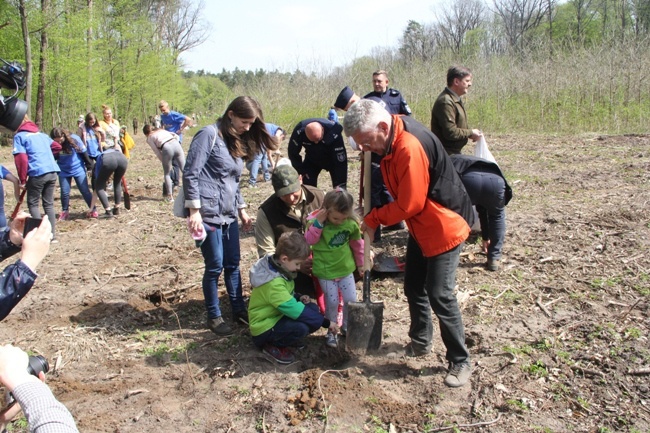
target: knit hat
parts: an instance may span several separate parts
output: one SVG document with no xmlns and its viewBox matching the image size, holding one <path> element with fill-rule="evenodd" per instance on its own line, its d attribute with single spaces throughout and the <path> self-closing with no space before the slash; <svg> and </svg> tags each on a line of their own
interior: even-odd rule
<svg viewBox="0 0 650 433">
<path fill-rule="evenodd" d="M 271 179 L 274 190 L 277 197 L 281 197 L 295 192 L 299 190 L 301 185 L 298 172 L 290 165 L 282 165 L 276 167 L 273 171 Z"/>
<path fill-rule="evenodd" d="M 339 94 L 334 104 L 334 107 L 339 109 L 344 110 L 355 93 L 353 91 L 349 86 L 345 86 Z"/>
</svg>

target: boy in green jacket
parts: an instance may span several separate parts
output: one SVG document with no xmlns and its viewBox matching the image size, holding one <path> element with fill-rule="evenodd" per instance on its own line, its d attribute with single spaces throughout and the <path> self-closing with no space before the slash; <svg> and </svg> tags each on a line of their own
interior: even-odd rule
<svg viewBox="0 0 650 433">
<path fill-rule="evenodd" d="M 302 339 L 322 327 L 335 335 L 339 333 L 339 327 L 321 314 L 316 304 L 310 302 L 310 297 L 294 292 L 294 280 L 301 263 L 310 255 L 310 249 L 303 235 L 297 231 L 282 234 L 278 241 L 274 255 L 266 255 L 257 261 L 248 274 L 253 288 L 248 307 L 249 325 L 254 344 L 280 364 L 289 364 L 295 361 L 295 357 L 288 347 L 298 347 L 302 345 Z"/>
</svg>

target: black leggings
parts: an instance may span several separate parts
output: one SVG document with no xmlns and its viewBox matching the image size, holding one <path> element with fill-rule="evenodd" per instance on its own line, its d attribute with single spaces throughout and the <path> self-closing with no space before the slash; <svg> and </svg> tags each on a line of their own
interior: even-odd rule
<svg viewBox="0 0 650 433">
<path fill-rule="evenodd" d="M 99 199 L 105 210 L 111 209 L 106 191 L 106 186 L 109 178 L 113 174 L 113 185 L 115 206 L 118 207 L 122 201 L 122 190 L 121 181 L 127 169 L 128 161 L 124 155 L 118 151 L 103 153 L 101 166 L 96 178 L 96 191 Z"/>
</svg>

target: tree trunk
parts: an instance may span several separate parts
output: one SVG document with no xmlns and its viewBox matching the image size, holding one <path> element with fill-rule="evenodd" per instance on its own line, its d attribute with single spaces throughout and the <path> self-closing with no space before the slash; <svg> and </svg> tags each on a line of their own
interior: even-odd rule
<svg viewBox="0 0 650 433">
<path fill-rule="evenodd" d="M 31 106 L 32 84 L 33 67 L 31 49 L 25 4 L 25 0 L 19 0 L 19 5 L 18 7 L 21 20 L 21 26 L 24 42 L 26 74 L 25 77 L 26 86 L 25 91 L 25 99 L 28 104 L 28 108 L 27 115 L 31 117 Z"/>
<path fill-rule="evenodd" d="M 87 32 L 87 60 L 88 64 L 87 69 L 88 76 L 87 87 L 87 98 L 86 113 L 92 112 L 92 86 L 93 80 L 92 65 L 93 61 L 92 52 L 92 47 L 93 31 L 92 27 L 93 17 L 93 0 L 87 0 L 87 4 L 89 16 L 89 26 Z"/>
<path fill-rule="evenodd" d="M 42 129 L 43 125 L 43 118 L 45 93 L 46 75 L 48 63 L 47 51 L 48 49 L 48 41 L 47 24 L 44 24 L 41 30 L 41 44 L 40 51 L 39 74 L 39 79 L 37 92 L 36 111 L 35 123 Z M 46 20 L 49 14 L 49 10 L 50 0 L 41 0 L 41 11 Z"/>
</svg>

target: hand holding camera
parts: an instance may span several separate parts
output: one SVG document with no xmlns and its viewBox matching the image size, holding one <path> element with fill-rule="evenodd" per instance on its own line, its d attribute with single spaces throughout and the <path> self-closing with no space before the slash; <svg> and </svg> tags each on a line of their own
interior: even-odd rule
<svg viewBox="0 0 650 433">
<path fill-rule="evenodd" d="M 52 236 L 51 229 L 51 225 L 48 218 L 39 219 L 31 218 L 28 213 L 22 212 L 11 222 L 10 231 L 10 239 L 13 244 L 18 246 L 22 245 L 22 262 L 34 272 L 49 250 Z"/>
</svg>

